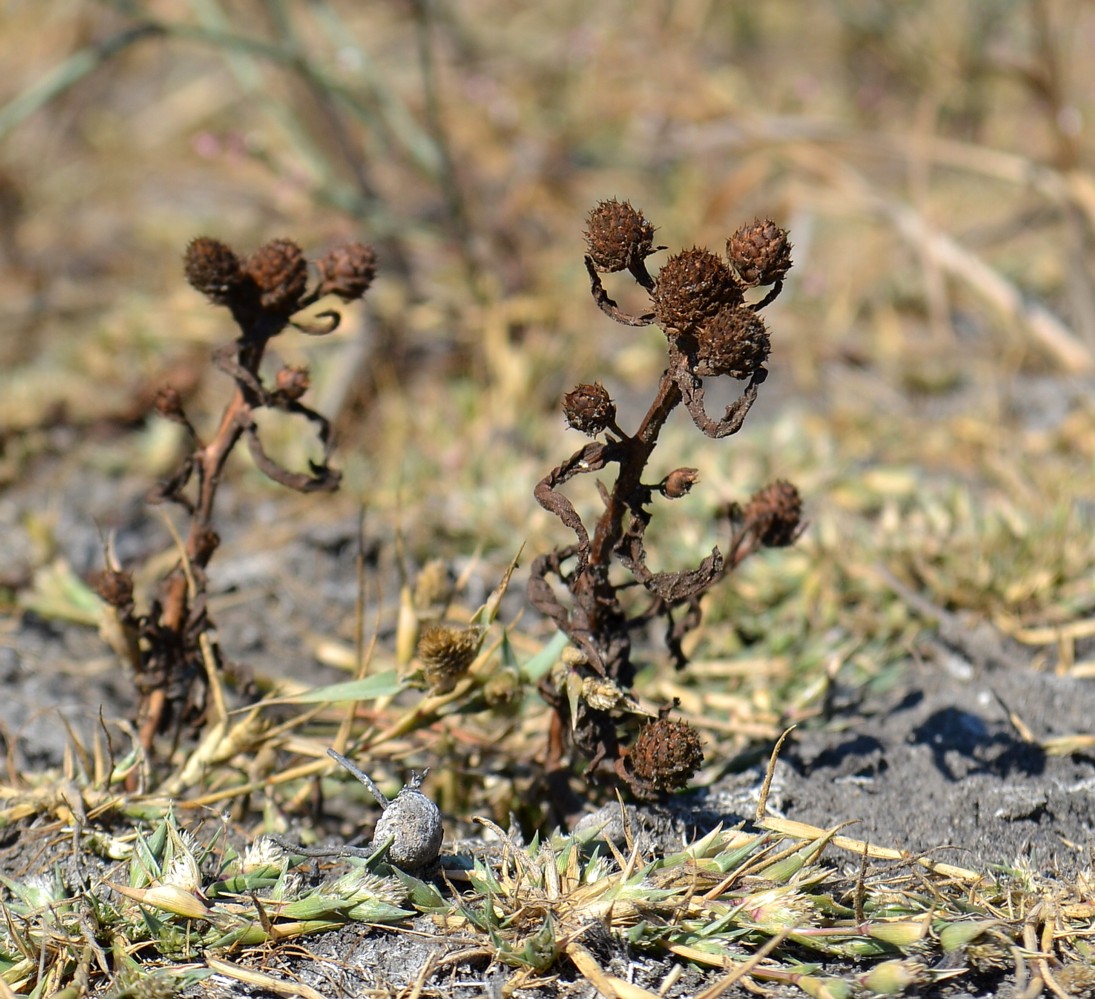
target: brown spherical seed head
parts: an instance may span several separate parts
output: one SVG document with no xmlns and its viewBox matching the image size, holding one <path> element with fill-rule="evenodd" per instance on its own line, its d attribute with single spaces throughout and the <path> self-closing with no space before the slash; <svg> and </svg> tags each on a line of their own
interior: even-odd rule
<svg viewBox="0 0 1095 999">
<path fill-rule="evenodd" d="M 299 246 L 291 240 L 275 239 L 263 245 L 248 258 L 245 270 L 258 289 L 260 306 L 263 310 L 282 316 L 289 316 L 296 310 L 307 285 L 307 263 Z"/>
<path fill-rule="evenodd" d="M 214 302 L 223 305 L 229 304 L 244 279 L 241 261 L 227 244 L 208 237 L 197 237 L 188 244 L 184 257 L 185 274 L 188 281 L 193 287 Z"/>
<path fill-rule="evenodd" d="M 662 492 L 668 498 L 673 499 L 680 498 L 688 494 L 694 484 L 699 481 L 699 470 L 694 468 L 680 467 L 669 473 L 662 485 Z"/>
<path fill-rule="evenodd" d="M 687 723 L 662 717 L 645 725 L 640 732 L 630 757 L 634 772 L 640 779 L 661 791 L 666 792 L 683 788 L 703 764 L 703 755 L 699 733 L 694 727 Z"/>
<path fill-rule="evenodd" d="M 375 251 L 369 246 L 361 243 L 350 243 L 330 249 L 317 263 L 320 280 L 318 291 L 320 295 L 335 295 L 346 301 L 356 300 L 363 296 L 375 278 L 377 270 L 377 259 Z"/>
<path fill-rule="evenodd" d="M 698 327 L 724 309 L 740 304 L 743 300 L 742 288 L 724 261 L 716 255 L 706 250 L 695 247 L 671 256 L 659 272 L 653 298 L 655 320 L 671 338 Z"/>
<path fill-rule="evenodd" d="M 444 694 L 450 692 L 464 675 L 478 654 L 481 644 L 482 636 L 478 628 L 470 627 L 461 629 L 443 625 L 430 625 L 423 630 L 419 639 L 417 651 L 423 667 L 423 673 L 433 694 Z"/>
<path fill-rule="evenodd" d="M 645 217 L 628 202 L 612 199 L 599 202 L 587 216 L 586 238 L 589 256 L 598 271 L 610 273 L 622 271 L 641 261 L 654 252 L 653 239 L 656 229 Z"/>
<path fill-rule="evenodd" d="M 770 339 L 762 318 L 751 309 L 744 306 L 735 306 L 721 311 L 696 332 L 693 372 L 702 378 L 726 375 L 743 380 L 751 377 L 768 358 L 770 351 Z"/>
<path fill-rule="evenodd" d="M 563 406 L 565 418 L 569 426 L 591 437 L 595 437 L 615 421 L 616 408 L 606 389 L 599 383 L 588 384 L 584 383 L 579 385 L 564 397 Z"/>
<path fill-rule="evenodd" d="M 800 494 L 793 484 L 784 480 L 776 480 L 754 494 L 743 512 L 745 523 L 753 525 L 763 545 L 770 547 L 784 547 L 793 543 L 801 533 L 802 503 Z"/>
<path fill-rule="evenodd" d="M 744 284 L 750 287 L 771 285 L 784 278 L 792 265 L 790 252 L 792 247 L 788 240 L 788 233 L 769 219 L 755 219 L 752 223 L 740 227 L 729 239 L 726 246 L 727 256 Z"/>
</svg>

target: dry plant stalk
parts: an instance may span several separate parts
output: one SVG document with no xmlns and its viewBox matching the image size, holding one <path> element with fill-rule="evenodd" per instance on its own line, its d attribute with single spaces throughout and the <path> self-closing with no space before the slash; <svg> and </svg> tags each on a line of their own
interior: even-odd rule
<svg viewBox="0 0 1095 999">
<path fill-rule="evenodd" d="M 768 219 L 740 227 L 727 242 L 726 259 L 695 246 L 670 256 L 654 279 L 646 269 L 645 258 L 666 247 L 654 247 L 654 226 L 629 203 L 612 200 L 599 203 L 588 215 L 586 266 L 595 303 L 612 319 L 632 327 L 656 323 L 666 335 L 668 359 L 649 408 L 633 434 L 620 429 L 610 395 L 601 384 L 581 384 L 563 399 L 567 423 L 593 439 L 538 482 L 535 498 L 575 534 L 575 542 L 536 559 L 531 568 L 529 600 L 574 642 L 570 654 L 540 687 L 554 711 L 549 742 L 549 768 L 558 772 L 569 741 L 588 761 L 589 777 L 606 763 L 637 797 L 654 798 L 685 785 L 703 762 L 698 734 L 692 726 L 668 719 L 666 710 L 644 724 L 632 748 L 621 745 L 617 728 L 638 713 L 630 692 L 636 672 L 631 659 L 632 633 L 652 621 L 664 618 L 668 648 L 678 669 L 687 664 L 681 641 L 700 622 L 700 597 L 751 554 L 763 547 L 790 545 L 801 532 L 801 500 L 793 484 L 778 480 L 756 493 L 744 508 L 733 504 L 725 510 L 730 540 L 725 554 L 717 547 L 693 570 L 656 572 L 650 569 L 644 539 L 656 499 L 674 500 L 686 494 L 698 480 L 697 470 L 680 467 L 655 484 L 644 483 L 643 475 L 671 411 L 683 404 L 699 431 L 716 440 L 739 432 L 766 376 L 770 340 L 760 312 L 777 297 L 792 262 L 786 232 Z M 561 487 L 577 475 L 601 472 L 615 465 L 615 480 L 610 486 L 597 482 L 605 508 L 590 531 Z M 626 271 L 651 297 L 651 311 L 639 316 L 626 314 L 606 292 L 600 274 Z M 719 416 L 711 417 L 704 405 L 704 380 L 726 376 L 747 382 L 742 395 Z M 642 609 L 629 612 L 620 595 L 637 582 L 650 599 Z M 746 299 L 748 289 L 770 286 L 768 293 L 751 305 Z M 609 572 L 615 562 L 625 567 L 630 578 L 615 581 Z M 559 580 L 569 596 L 562 599 L 550 579 Z"/>
<path fill-rule="evenodd" d="M 146 614 L 136 613 L 131 574 L 112 564 L 100 577 L 99 592 L 115 612 L 114 645 L 133 668 L 139 698 L 137 716 L 140 744 L 150 755 L 156 735 L 185 726 L 200 727 L 205 717 L 206 667 L 201 649 L 203 635 L 213 650 L 214 668 L 222 671 L 225 664 L 215 640 L 207 606 L 207 567 L 221 540 L 213 527 L 216 495 L 228 457 L 242 439 L 259 469 L 272 480 L 299 492 L 337 490 L 341 474 L 328 464 L 332 442 L 328 420 L 301 401 L 309 386 L 308 370 L 283 366 L 271 388 L 264 383 L 260 368 L 269 342 L 289 326 L 316 337 L 334 332 L 341 320 L 338 311 L 324 311 L 308 322 L 294 321 L 293 316 L 328 295 L 347 302 L 362 298 L 376 274 L 376 257 L 371 247 L 357 243 L 335 247 L 315 263 L 318 279 L 309 291 L 309 265 L 298 245 L 287 239 L 272 240 L 244 259 L 218 240 L 199 236 L 190 243 L 185 254 L 185 273 L 190 284 L 214 303 L 229 309 L 240 335 L 214 352 L 213 363 L 232 378 L 235 387 L 211 439 L 204 441 L 185 413 L 179 393 L 169 386 L 160 391 L 155 404 L 159 415 L 186 427 L 193 447 L 176 471 L 149 493 L 150 503 L 175 502 L 190 515 L 181 559 L 160 582 L 158 593 Z M 307 472 L 294 472 L 280 465 L 263 447 L 254 413 L 264 407 L 298 415 L 315 424 L 324 452 Z"/>
</svg>

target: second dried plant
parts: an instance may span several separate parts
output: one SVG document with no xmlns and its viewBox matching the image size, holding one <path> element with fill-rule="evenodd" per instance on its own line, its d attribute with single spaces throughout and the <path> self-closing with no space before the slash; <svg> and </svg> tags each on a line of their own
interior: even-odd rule
<svg viewBox="0 0 1095 999">
<path fill-rule="evenodd" d="M 678 670 L 687 664 L 681 640 L 700 623 L 700 598 L 757 549 L 790 545 L 801 531 L 801 500 L 793 484 L 779 480 L 760 490 L 745 505 L 729 504 L 723 511 L 727 541 L 690 570 L 658 571 L 652 567 L 644 538 L 654 513 L 689 492 L 698 480 L 697 470 L 681 466 L 654 483 L 644 477 L 670 413 L 683 406 L 697 429 L 713 441 L 738 433 L 766 378 L 771 339 L 761 311 L 779 295 L 792 262 L 787 232 L 770 220 L 756 220 L 739 228 L 727 241 L 725 257 L 696 246 L 670 255 L 654 278 L 647 269 L 646 258 L 666 247 L 654 245 L 655 227 L 630 203 L 611 200 L 599 203 L 588 215 L 586 267 L 595 304 L 612 319 L 629 326 L 657 325 L 665 335 L 666 365 L 644 416 L 631 432 L 620 427 L 611 394 L 599 383 L 580 384 L 563 399 L 566 423 L 593 439 L 548 473 L 536 486 L 535 498 L 573 533 L 574 541 L 534 560 L 529 586 L 530 601 L 569 637 L 572 644 L 560 666 L 540 687 L 554 710 L 549 741 L 549 768 L 559 772 L 571 747 L 587 760 L 586 773 L 594 779 L 607 768 L 638 797 L 655 798 L 686 784 L 703 762 L 699 733 L 689 724 L 669 718 L 670 705 L 653 718 L 643 715 L 631 694 L 636 668 L 632 655 L 634 635 L 657 620 L 663 622 L 666 644 Z M 649 296 L 650 310 L 637 315 L 623 311 L 604 289 L 601 274 L 626 272 Z M 588 525 L 562 488 L 579 475 L 595 475 L 604 509 Z M 705 404 L 705 384 L 714 378 L 742 381 L 740 396 L 720 414 L 711 415 Z M 637 584 L 646 593 L 644 602 L 624 598 Z"/>
</svg>

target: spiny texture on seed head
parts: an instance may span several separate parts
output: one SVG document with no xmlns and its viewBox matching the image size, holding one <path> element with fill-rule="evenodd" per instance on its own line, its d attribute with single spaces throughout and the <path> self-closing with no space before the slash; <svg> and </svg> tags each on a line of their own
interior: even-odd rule
<svg viewBox="0 0 1095 999">
<path fill-rule="evenodd" d="M 295 311 L 307 285 L 307 263 L 300 248 L 295 242 L 285 239 L 275 239 L 263 245 L 249 257 L 246 266 L 247 273 L 259 290 L 261 309 L 286 317 Z"/>
<path fill-rule="evenodd" d="M 418 654 L 423 666 L 423 673 L 433 693 L 438 694 L 448 693 L 464 675 L 478 654 L 482 639 L 479 629 L 474 627 L 456 628 L 445 625 L 430 625 L 422 631 L 418 645 Z"/>
<path fill-rule="evenodd" d="M 752 223 L 740 227 L 729 239 L 726 246 L 727 256 L 743 282 L 749 287 L 771 285 L 784 277 L 792 265 L 790 252 L 792 247 L 788 240 L 788 233 L 769 219 L 755 219 Z"/>
<path fill-rule="evenodd" d="M 703 754 L 698 731 L 688 723 L 662 717 L 646 724 L 640 732 L 631 755 L 632 768 L 637 776 L 659 790 L 670 791 L 683 788 L 703 764 Z"/>
<path fill-rule="evenodd" d="M 742 290 L 725 261 L 707 250 L 695 247 L 670 256 L 658 274 L 653 299 L 655 319 L 667 334 L 673 336 L 701 325 L 724 309 L 740 304 L 743 300 Z"/>
<path fill-rule="evenodd" d="M 755 493 L 744 510 L 745 521 L 754 525 L 763 544 L 768 547 L 783 547 L 792 544 L 799 536 L 802 514 L 802 501 L 797 489 L 790 481 L 776 480 Z"/>
<path fill-rule="evenodd" d="M 742 305 L 724 309 L 697 330 L 695 337 L 695 354 L 694 373 L 702 377 L 728 375 L 737 379 L 748 379 L 766 361 L 770 351 L 770 339 L 763 320 L 751 309 Z"/>
<path fill-rule="evenodd" d="M 197 237 L 188 244 L 184 257 L 185 273 L 190 285 L 217 304 L 225 305 L 229 303 L 243 280 L 243 272 L 241 262 L 235 253 L 227 244 L 208 237 Z"/>
<path fill-rule="evenodd" d="M 589 255 L 598 271 L 611 273 L 625 270 L 634 263 L 640 262 L 654 252 L 653 239 L 655 228 L 645 217 L 628 202 L 611 199 L 602 201 L 591 210 L 587 218 L 586 236 Z"/>
<path fill-rule="evenodd" d="M 375 278 L 377 270 L 377 257 L 372 247 L 361 243 L 352 243 L 332 248 L 317 263 L 320 280 L 318 291 L 320 295 L 334 294 L 345 301 L 351 301 L 362 297 Z"/>
<path fill-rule="evenodd" d="M 591 437 L 595 436 L 604 430 L 615 420 L 616 408 L 606 389 L 599 383 L 588 384 L 582 383 L 565 395 L 563 405 L 565 418 L 569 426 Z"/>
</svg>

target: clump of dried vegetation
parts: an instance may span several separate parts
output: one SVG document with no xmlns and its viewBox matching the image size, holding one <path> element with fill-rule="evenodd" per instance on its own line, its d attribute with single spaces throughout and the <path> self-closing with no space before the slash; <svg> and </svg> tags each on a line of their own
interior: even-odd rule
<svg viewBox="0 0 1095 999">
<path fill-rule="evenodd" d="M 672 501 L 686 495 L 699 479 L 696 468 L 678 467 L 656 483 L 642 481 L 667 420 L 678 406 L 684 406 L 698 430 L 713 440 L 739 432 L 765 378 L 771 340 L 760 312 L 777 297 L 792 263 L 788 235 L 771 220 L 757 220 L 738 229 L 726 242 L 726 258 L 696 247 L 670 256 L 654 279 L 645 264 L 654 252 L 655 226 L 630 203 L 612 200 L 599 203 L 588 215 L 586 266 L 595 303 L 611 318 L 630 327 L 657 323 L 666 335 L 668 358 L 651 403 L 632 434 L 620 428 L 615 404 L 601 383 L 581 384 L 565 396 L 563 409 L 569 426 L 595 439 L 548 473 L 536 486 L 536 499 L 574 533 L 576 542 L 535 559 L 531 569 L 529 600 L 574 642 L 574 649 L 540 686 L 553 709 L 548 765 L 557 768 L 569 741 L 589 762 L 587 773 L 594 777 L 603 762 L 639 797 L 654 798 L 685 785 L 703 762 L 698 733 L 688 725 L 668 719 L 666 710 L 644 724 L 631 749 L 619 744 L 620 721 L 634 720 L 640 709 L 633 696 L 632 634 L 653 622 L 664 620 L 667 646 L 678 670 L 687 663 L 681 640 L 700 623 L 700 599 L 758 548 L 790 545 L 801 531 L 801 500 L 793 484 L 778 480 L 759 492 L 743 507 L 731 503 L 722 511 L 728 536 L 727 555 L 716 547 L 696 568 L 656 572 L 649 566 L 645 537 L 657 500 Z M 616 469 L 611 487 L 598 482 L 604 508 L 590 530 L 560 488 L 578 476 Z M 650 296 L 651 312 L 636 316 L 623 312 L 604 289 L 600 274 L 626 271 Z M 740 397 L 716 419 L 705 408 L 705 381 L 722 377 L 746 382 Z M 646 606 L 629 611 L 624 596 L 637 582 L 647 594 Z M 770 292 L 747 304 L 747 290 L 770 286 Z M 549 583 L 557 578 L 569 593 L 565 604 Z M 628 571 L 622 581 L 611 573 L 616 563 Z"/>
<path fill-rule="evenodd" d="M 240 331 L 236 338 L 213 353 L 214 365 L 233 380 L 234 388 L 211 438 L 205 440 L 187 417 L 178 391 L 170 386 L 160 390 L 155 403 L 159 415 L 186 428 L 192 448 L 175 472 L 149 492 L 150 503 L 173 502 L 184 509 L 190 520 L 177 564 L 164 577 L 148 609 L 140 612 L 135 604 L 132 572 L 113 564 L 99 577 L 99 593 L 113 610 L 105 634 L 133 673 L 138 696 L 136 723 L 141 748 L 151 760 L 156 736 L 173 731 L 176 742 L 185 727 L 192 733 L 202 730 L 208 718 L 207 692 L 210 680 L 219 685 L 228 665 L 217 642 L 207 600 L 207 568 L 221 540 L 214 526 L 215 500 L 228 458 L 243 440 L 257 468 L 273 481 L 300 492 L 337 490 L 341 475 L 328 464 L 332 442 L 328 420 L 301 401 L 310 386 L 307 369 L 282 366 L 271 386 L 264 383 L 261 367 L 270 341 L 289 327 L 318 337 L 336 330 L 340 313 L 329 309 L 306 321 L 294 321 L 293 316 L 329 295 L 347 303 L 362 298 L 376 275 L 376 256 L 371 247 L 358 243 L 337 247 L 316 261 L 317 282 L 309 289 L 309 265 L 299 246 L 287 239 L 272 240 L 244 259 L 223 242 L 199 236 L 186 248 L 185 269 L 188 282 L 216 305 L 226 308 Z M 263 447 L 255 414 L 264 407 L 299 416 L 315 424 L 323 454 L 305 473 L 284 468 Z"/>
</svg>

